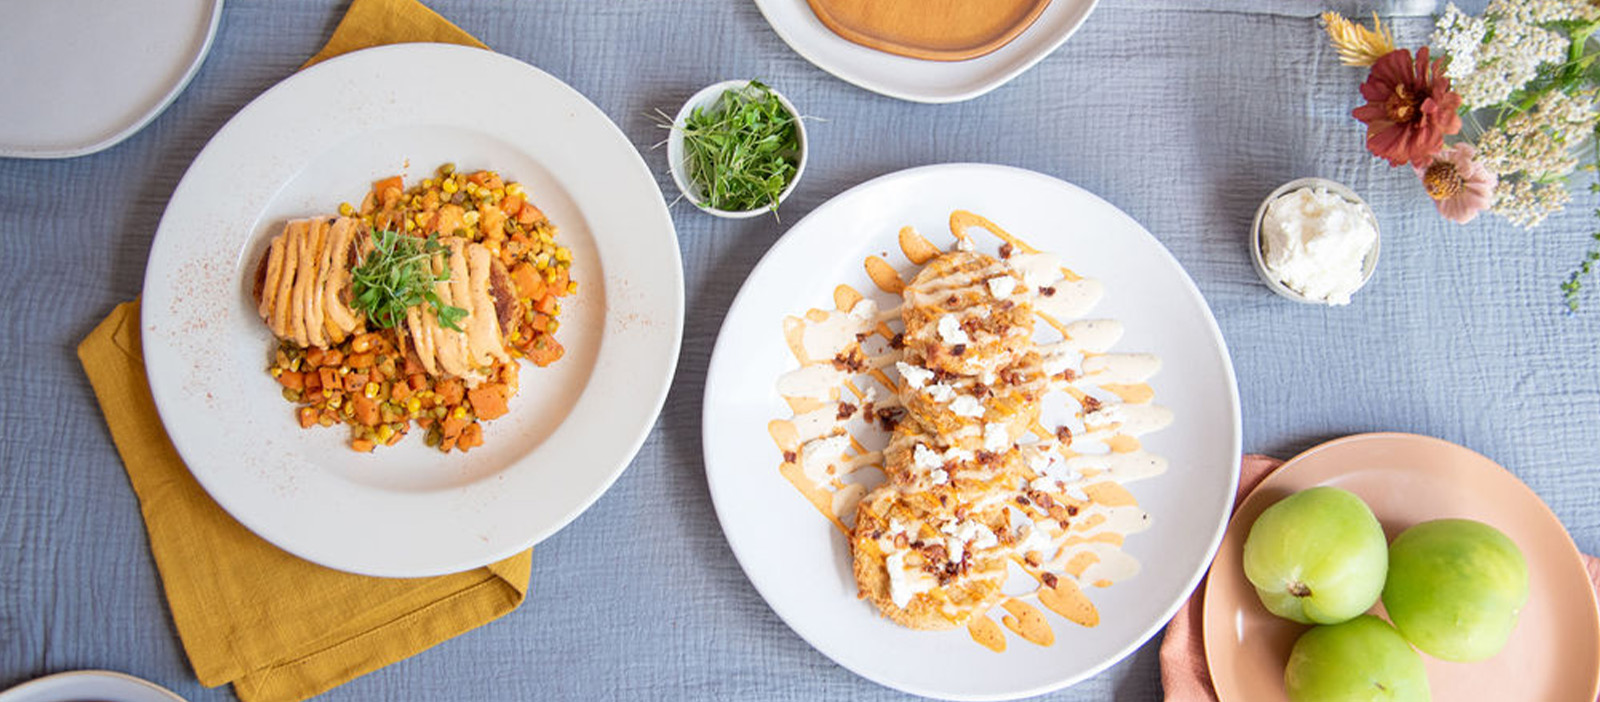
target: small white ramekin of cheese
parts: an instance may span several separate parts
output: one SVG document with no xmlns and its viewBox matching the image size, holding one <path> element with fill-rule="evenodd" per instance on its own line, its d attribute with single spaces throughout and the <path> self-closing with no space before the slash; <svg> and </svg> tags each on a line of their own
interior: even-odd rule
<svg viewBox="0 0 1600 702">
<path fill-rule="evenodd" d="M 1264 200 L 1255 217 L 1251 238 L 1252 258 L 1258 273 L 1270 289 L 1285 297 L 1310 304 L 1343 305 L 1370 279 L 1377 262 L 1380 238 L 1376 220 L 1369 206 L 1348 188 L 1336 182 L 1320 178 L 1301 178 L 1282 185 Z"/>
</svg>

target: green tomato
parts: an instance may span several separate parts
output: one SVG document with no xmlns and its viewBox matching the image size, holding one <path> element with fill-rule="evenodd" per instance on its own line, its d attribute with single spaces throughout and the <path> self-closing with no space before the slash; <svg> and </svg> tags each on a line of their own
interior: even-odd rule
<svg viewBox="0 0 1600 702">
<path fill-rule="evenodd" d="M 1278 616 L 1308 624 L 1330 624 L 1346 621 L 1368 610 L 1378 599 L 1384 585 L 1388 559 L 1387 541 L 1378 520 L 1360 498 L 1342 489 L 1323 486 L 1300 491 L 1265 509 L 1253 525 L 1243 546 L 1243 565 L 1247 576 L 1267 610 Z"/>
<path fill-rule="evenodd" d="M 1290 702 L 1427 702 L 1432 698 L 1422 658 L 1391 625 L 1373 615 L 1363 615 L 1343 623 L 1315 627 L 1302 634 L 1293 647 L 1285 672 L 1285 685 Z"/>
<path fill-rule="evenodd" d="M 1461 662 L 1483 661 L 1503 649 L 1529 596 L 1527 565 L 1520 550 L 1508 536 L 1488 525 L 1468 519 L 1440 519 L 1415 525 L 1398 535 L 1390 549 L 1390 572 L 1382 597 L 1391 619 L 1402 634 L 1419 649 L 1440 659 Z"/>
</svg>

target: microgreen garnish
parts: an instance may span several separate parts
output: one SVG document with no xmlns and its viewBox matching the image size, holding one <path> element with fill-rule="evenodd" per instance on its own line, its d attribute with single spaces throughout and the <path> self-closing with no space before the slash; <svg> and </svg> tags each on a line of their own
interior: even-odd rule
<svg viewBox="0 0 1600 702">
<path fill-rule="evenodd" d="M 763 207 L 776 210 L 780 194 L 797 172 L 800 155 L 798 116 L 792 113 L 769 87 L 758 81 L 751 81 L 746 88 L 726 91 L 709 106 L 695 108 L 678 129 L 682 130 L 687 175 L 704 197 L 700 205 L 728 211 L 745 211 Z"/>
<path fill-rule="evenodd" d="M 353 306 L 365 312 L 368 319 L 381 328 L 392 328 L 404 321 L 408 307 L 425 303 L 430 305 L 441 326 L 461 332 L 458 322 L 468 314 L 464 308 L 443 304 L 433 289 L 434 283 L 449 280 L 450 274 L 447 266 L 438 274 L 433 273 L 432 262 L 434 255 L 449 250 L 433 235 L 423 238 L 375 229 L 372 234 L 373 249 L 352 272 Z"/>
</svg>

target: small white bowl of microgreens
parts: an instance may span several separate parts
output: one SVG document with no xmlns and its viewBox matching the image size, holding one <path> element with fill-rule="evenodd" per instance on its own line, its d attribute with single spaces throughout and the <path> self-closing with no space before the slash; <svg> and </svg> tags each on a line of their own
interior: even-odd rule
<svg viewBox="0 0 1600 702">
<path fill-rule="evenodd" d="M 686 199 L 705 212 L 724 218 L 746 218 L 776 211 L 779 204 L 793 191 L 803 173 L 807 155 L 807 135 L 799 112 L 786 98 L 757 80 L 730 80 L 711 85 L 691 97 L 674 118 L 667 141 L 667 156 L 674 181 Z"/>
</svg>

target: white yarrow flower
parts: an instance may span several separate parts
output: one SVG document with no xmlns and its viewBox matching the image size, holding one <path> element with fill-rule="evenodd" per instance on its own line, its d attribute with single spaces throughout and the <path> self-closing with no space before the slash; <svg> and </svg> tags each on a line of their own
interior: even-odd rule
<svg viewBox="0 0 1600 702">
<path fill-rule="evenodd" d="M 1570 42 L 1563 35 L 1540 26 L 1541 18 L 1556 12 L 1543 7 L 1545 0 L 1494 0 L 1481 18 L 1468 16 L 1451 2 L 1438 20 L 1430 44 L 1451 58 L 1445 74 L 1452 80 L 1452 88 L 1468 107 L 1485 107 L 1502 102 L 1536 76 L 1541 65 L 1565 61 Z M 1570 3 L 1574 0 L 1560 0 L 1556 4 Z"/>
</svg>

